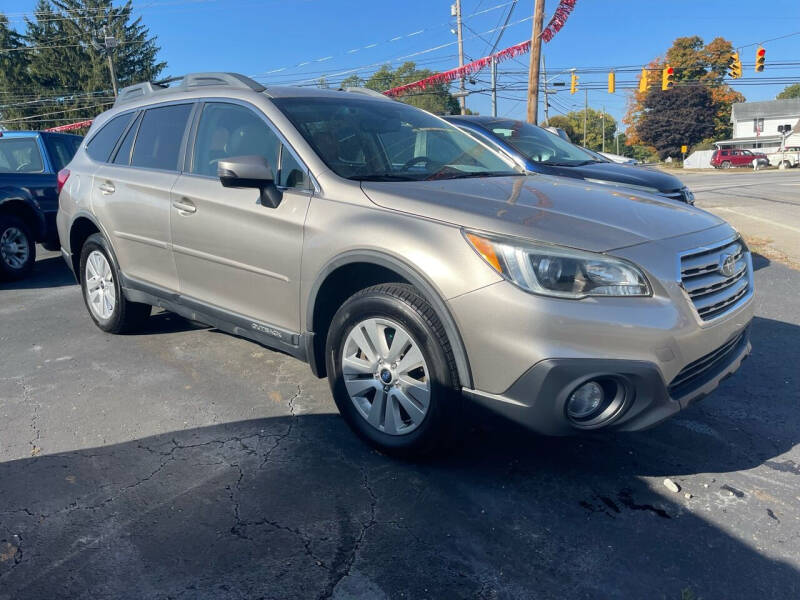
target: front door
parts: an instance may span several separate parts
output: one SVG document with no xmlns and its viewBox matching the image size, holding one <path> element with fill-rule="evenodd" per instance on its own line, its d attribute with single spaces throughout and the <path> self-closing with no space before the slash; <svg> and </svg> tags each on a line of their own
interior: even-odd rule
<svg viewBox="0 0 800 600">
<path fill-rule="evenodd" d="M 303 227 L 311 195 L 308 173 L 281 142 L 262 116 L 253 109 L 239 104 L 211 101 L 203 106 L 186 171 L 179 177 L 172 191 L 171 236 L 181 295 L 252 321 L 249 326 L 282 338 L 281 332 L 299 332 L 299 285 Z M 276 182 L 284 195 L 277 209 L 261 204 L 259 190 L 224 188 L 216 176 L 217 162 L 225 157 L 263 155 L 276 174 Z"/>
</svg>

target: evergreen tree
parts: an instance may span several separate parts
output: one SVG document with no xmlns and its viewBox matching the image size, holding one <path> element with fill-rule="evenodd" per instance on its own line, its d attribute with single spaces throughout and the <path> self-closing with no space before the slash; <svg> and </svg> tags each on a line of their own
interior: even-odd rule
<svg viewBox="0 0 800 600">
<path fill-rule="evenodd" d="M 27 53 L 23 50 L 17 50 L 24 47 L 24 42 L 22 38 L 9 24 L 8 19 L 0 13 L 0 58 L 0 129 L 4 128 L 9 129 L 14 128 L 14 120 L 26 116 L 24 103 L 29 100 L 28 95 L 31 91 L 28 87 L 29 83 L 26 76 L 27 64 Z M 2 120 L 10 120 L 8 126 L 3 125 Z"/>
</svg>

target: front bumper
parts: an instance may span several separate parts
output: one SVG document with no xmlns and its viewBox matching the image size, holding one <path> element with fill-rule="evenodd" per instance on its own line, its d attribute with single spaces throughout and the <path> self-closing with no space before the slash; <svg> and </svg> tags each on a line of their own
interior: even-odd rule
<svg viewBox="0 0 800 600">
<path fill-rule="evenodd" d="M 550 359 L 542 361 L 527 371 L 504 394 L 496 395 L 469 389 L 463 390 L 466 396 L 492 411 L 540 433 L 551 435 L 568 435 L 577 433 L 586 428 L 577 427 L 568 419 L 566 407 L 569 396 L 578 387 L 589 380 L 612 377 L 621 383 L 623 398 L 619 409 L 611 419 L 594 428 L 619 431 L 637 431 L 653 426 L 708 395 L 725 379 L 734 373 L 751 352 L 748 326 L 721 347 L 687 366 L 675 380 L 676 384 L 665 382 L 657 366 L 646 361 L 582 358 Z"/>
</svg>

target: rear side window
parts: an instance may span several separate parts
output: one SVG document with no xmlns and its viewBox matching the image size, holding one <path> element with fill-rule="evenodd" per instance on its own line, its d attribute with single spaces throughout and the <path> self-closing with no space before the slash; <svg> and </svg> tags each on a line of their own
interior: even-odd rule
<svg viewBox="0 0 800 600">
<path fill-rule="evenodd" d="M 132 166 L 173 171 L 178 170 L 178 161 L 181 144 L 188 119 L 192 108 L 192 104 L 182 104 L 149 109 L 145 112 L 140 125 L 131 161 Z"/>
<path fill-rule="evenodd" d="M 131 113 L 118 116 L 112 119 L 97 132 L 89 141 L 87 145 L 87 153 L 94 160 L 102 162 L 107 162 L 112 151 L 123 132 L 134 115 Z"/>
<path fill-rule="evenodd" d="M 39 173 L 43 171 L 43 162 L 37 141 L 34 137 L 24 138 L 12 138 L 8 138 L 0 139 L 0 173 Z"/>
<path fill-rule="evenodd" d="M 43 139 L 55 171 L 59 171 L 65 167 L 72 159 L 80 144 L 81 138 L 77 136 L 55 134 L 57 135 L 44 135 Z"/>
</svg>

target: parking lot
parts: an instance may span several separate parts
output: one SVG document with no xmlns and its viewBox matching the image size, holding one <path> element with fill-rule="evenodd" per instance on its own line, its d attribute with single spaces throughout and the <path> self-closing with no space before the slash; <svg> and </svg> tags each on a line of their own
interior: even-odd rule
<svg viewBox="0 0 800 600">
<path fill-rule="evenodd" d="M 285 355 L 162 312 L 154 314 L 144 334 L 124 336 L 105 335 L 91 323 L 78 289 L 57 253 L 42 253 L 32 279 L 0 285 L 0 598 L 566 598 L 791 598 L 800 595 L 800 382 L 800 272 L 760 254 L 755 257 L 757 294 L 752 357 L 715 394 L 653 430 L 635 434 L 583 439 L 544 439 L 477 415 L 470 420 L 458 445 L 446 454 L 420 463 L 399 462 L 370 450 L 353 436 L 337 413 L 325 381 L 315 379 L 306 366 Z M 709 190 L 697 195 L 701 206 L 713 198 Z M 679 485 L 679 493 L 666 489 L 665 477 Z"/>
</svg>

